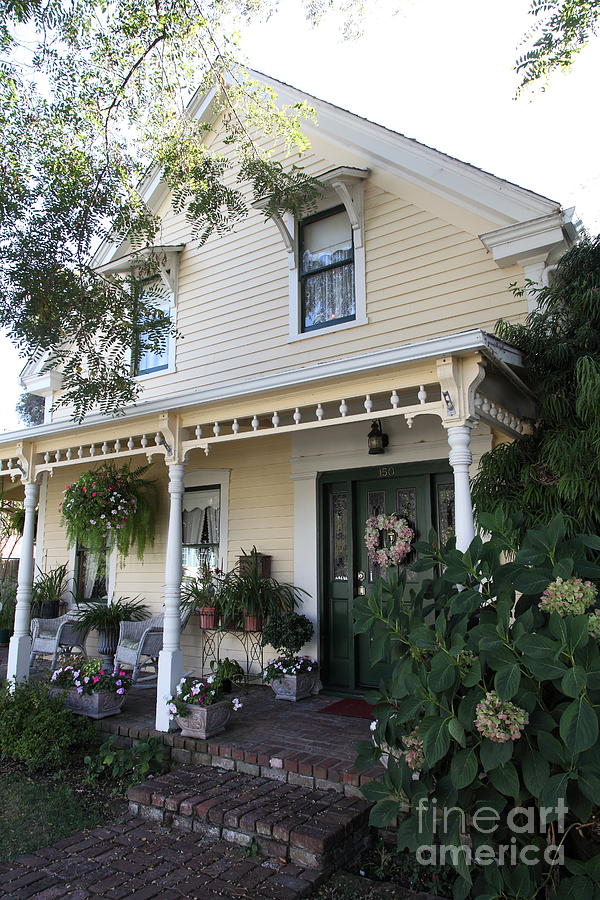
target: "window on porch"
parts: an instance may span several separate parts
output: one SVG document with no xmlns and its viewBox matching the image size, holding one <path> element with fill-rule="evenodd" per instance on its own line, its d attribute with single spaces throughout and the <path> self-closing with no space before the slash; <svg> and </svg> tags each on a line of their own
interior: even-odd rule
<svg viewBox="0 0 600 900">
<path fill-rule="evenodd" d="M 208 565 L 214 568 L 222 566 L 219 557 L 220 531 L 221 493 L 219 484 L 207 486 L 186 488 L 183 499 L 183 559 L 184 575 L 194 577 L 202 565 Z"/>
</svg>

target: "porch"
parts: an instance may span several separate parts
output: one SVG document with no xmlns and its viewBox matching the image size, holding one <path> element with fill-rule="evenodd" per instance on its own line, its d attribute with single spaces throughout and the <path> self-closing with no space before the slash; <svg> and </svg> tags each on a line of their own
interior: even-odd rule
<svg viewBox="0 0 600 900">
<path fill-rule="evenodd" d="M 519 367 L 518 354 L 481 333 L 473 332 L 340 362 L 336 371 L 319 369 L 274 392 L 272 384 L 240 386 L 240 395 L 157 403 L 131 412 L 120 422 L 98 422 L 77 428 L 70 423 L 42 426 L 0 451 L 0 473 L 14 482 L 20 481 L 24 492 L 25 523 L 16 615 L 8 668 L 10 678 L 28 678 L 30 643 L 30 603 L 35 561 L 72 562 L 75 548 L 69 548 L 58 515 L 65 485 L 83 471 L 106 461 L 135 466 L 148 459 L 161 502 L 156 544 L 139 560 L 128 558 L 125 566 L 108 573 L 109 597 L 143 595 L 153 615 L 165 615 L 153 725 L 166 734 L 170 728 L 165 702 L 185 669 L 203 670 L 202 636 L 194 619 L 181 634 L 180 608 L 186 503 L 191 491 L 213 491 L 219 502 L 220 522 L 216 559 L 231 569 L 241 549 L 253 547 L 273 556 L 276 577 L 305 591 L 302 609 L 315 626 L 315 640 L 304 650 L 319 659 L 328 684 L 353 693 L 378 680 L 369 669 L 367 653 L 353 658 L 352 601 L 368 574 L 362 555 L 365 518 L 377 507 L 416 520 L 415 532 L 424 536 L 435 521 L 433 494 L 447 495 L 446 505 L 452 508 L 451 528 L 459 548 L 466 549 L 474 534 L 469 482 L 471 464 L 497 440 L 513 440 L 526 431 L 531 399 L 510 366 Z M 345 492 L 358 500 L 348 511 L 332 546 L 343 549 L 329 586 L 324 575 L 332 569 L 326 527 L 327 511 Z M 387 439 L 385 466 L 366 467 L 375 461 L 367 448 L 367 429 L 375 420 Z M 277 759 L 278 750 L 300 751 L 282 743 L 279 727 L 264 752 Z M 406 482 L 407 466 L 425 467 L 416 482 Z M 328 499 L 321 491 L 334 476 L 339 487 Z M 320 715 L 313 737 L 322 731 L 321 719 L 333 719 L 331 730 L 340 738 L 334 717 Z M 443 464 L 444 481 L 434 481 L 438 464 Z M 148 711 L 152 694 L 140 701 Z M 224 646 L 222 655 L 236 651 Z"/>
<path fill-rule="evenodd" d="M 369 719 L 321 712 L 340 698 L 323 693 L 296 703 L 277 701 L 269 687 L 256 685 L 242 690 L 239 696 L 244 706 L 232 716 L 226 731 L 208 740 L 183 738 L 178 731 L 166 733 L 155 729 L 156 695 L 154 691 L 133 688 L 128 694 L 124 710 L 119 716 L 98 720 L 95 724 L 107 737 L 112 734 L 128 744 L 154 737 L 164 741 L 173 763 L 211 766 L 314 789 L 329 789 L 360 797 L 359 786 L 382 772 L 380 765 L 360 774 L 355 770 L 356 744 L 370 738 Z"/>
</svg>

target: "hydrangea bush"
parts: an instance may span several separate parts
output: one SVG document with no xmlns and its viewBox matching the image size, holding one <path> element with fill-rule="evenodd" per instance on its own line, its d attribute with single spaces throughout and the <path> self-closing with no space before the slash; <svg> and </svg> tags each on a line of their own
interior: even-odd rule
<svg viewBox="0 0 600 900">
<path fill-rule="evenodd" d="M 50 681 L 54 686 L 67 689 L 75 689 L 79 695 L 86 694 L 90 695 L 102 691 L 109 691 L 118 695 L 124 694 L 132 686 L 132 681 L 125 671 L 116 669 L 112 670 L 106 669 L 100 659 L 90 659 L 76 658 L 68 661 L 53 672 Z"/>
<path fill-rule="evenodd" d="M 167 700 L 167 704 L 172 718 L 176 717 L 185 718 L 190 714 L 189 706 L 209 707 L 219 702 L 228 702 L 234 711 L 241 709 L 243 705 L 238 698 L 229 699 L 224 693 L 221 679 L 212 674 L 202 679 L 194 679 L 182 678 L 177 687 L 175 695 Z"/>
<path fill-rule="evenodd" d="M 389 753 L 386 775 L 365 785 L 362 792 L 374 803 L 370 823 L 383 828 L 400 816 L 399 849 L 442 844 L 459 849 L 451 861 L 456 871 L 454 900 L 509 898 L 590 898 L 600 896 L 600 855 L 580 852 L 582 839 L 591 832 L 600 808 L 600 755 L 598 751 L 600 700 L 600 611 L 593 609 L 597 592 L 592 580 L 600 580 L 600 538 L 589 534 L 567 538 L 561 516 L 547 527 L 530 530 L 519 548 L 511 542 L 515 524 L 498 516 L 481 516 L 481 525 L 491 536 L 485 543 L 477 536 L 463 555 L 452 543 L 441 549 L 434 532 L 415 547 L 420 556 L 412 568 L 433 573 L 416 592 L 406 588 L 405 577 L 393 571 L 375 583 L 372 595 L 355 598 L 355 629 L 371 636 L 372 662 L 390 661 L 390 676 L 367 699 L 376 705 L 372 740 L 361 744 L 358 767 L 369 768 L 385 753 Z M 540 851 L 533 864 L 525 865 L 517 855 L 516 865 L 477 864 L 478 847 L 512 845 L 517 850 L 533 843 Z M 539 812 L 546 806 L 548 827 L 518 833 L 506 818 L 516 806 Z M 473 817 L 482 806 L 497 811 L 499 821 L 490 834 L 473 827 Z M 565 853 L 565 866 L 553 867 L 543 859 L 547 843 L 559 845 Z M 560 832 L 557 809 L 561 799 L 568 809 L 564 831 Z M 433 810 L 457 808 L 445 821 Z"/>
</svg>

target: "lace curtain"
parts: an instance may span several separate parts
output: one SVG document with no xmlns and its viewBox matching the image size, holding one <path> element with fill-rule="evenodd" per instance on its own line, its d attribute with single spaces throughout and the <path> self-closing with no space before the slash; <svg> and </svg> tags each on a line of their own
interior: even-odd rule
<svg viewBox="0 0 600 900">
<path fill-rule="evenodd" d="M 219 544 L 219 526 L 220 508 L 212 503 L 204 507 L 199 506 L 183 512 L 183 543 L 192 545 L 203 544 Z"/>
</svg>

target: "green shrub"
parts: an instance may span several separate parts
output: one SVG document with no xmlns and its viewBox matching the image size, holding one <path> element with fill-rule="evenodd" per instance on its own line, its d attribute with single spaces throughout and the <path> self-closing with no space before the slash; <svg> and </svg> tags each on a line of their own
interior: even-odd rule
<svg viewBox="0 0 600 900">
<path fill-rule="evenodd" d="M 299 652 L 302 647 L 312 638 L 314 631 L 311 621 L 304 615 L 292 611 L 282 615 L 271 616 L 263 628 L 261 644 L 264 646 L 270 645 L 278 652 L 290 657 Z"/>
<path fill-rule="evenodd" d="M 0 686 L 0 756 L 4 759 L 10 759 L 23 763 L 29 771 L 58 772 L 82 763 L 84 754 L 97 741 L 97 731 L 87 718 L 76 715 L 67 709 L 60 698 L 49 696 L 48 685 L 32 683 L 18 684 L 12 694 L 9 685 L 5 683 Z"/>
<path fill-rule="evenodd" d="M 438 548 L 436 535 L 416 546 L 421 556 L 413 568 L 441 572 L 408 597 L 403 579 L 393 574 L 377 582 L 372 595 L 355 600 L 356 631 L 371 635 L 372 661 L 392 660 L 391 678 L 370 699 L 377 703 L 373 740 L 362 745 L 358 764 L 368 768 L 384 753 L 389 754 L 387 775 L 362 789 L 372 802 L 371 824 L 389 825 L 408 805 L 408 814 L 399 828 L 399 848 L 454 846 L 454 899 L 471 898 L 595 897 L 600 883 L 600 855 L 587 860 L 581 844 L 592 828 L 600 805 L 600 756 L 598 749 L 600 702 L 600 648 L 595 586 L 584 579 L 600 577 L 600 567 L 588 558 L 600 550 L 600 538 L 588 534 L 566 538 L 564 520 L 557 516 L 548 527 L 528 530 L 520 549 L 508 537 L 518 529 L 498 516 L 481 517 L 491 539 L 484 543 L 477 536 L 464 555 L 452 547 Z M 472 818 L 482 806 L 499 816 L 491 833 L 477 828 Z M 547 843 L 567 850 L 565 865 L 558 868 L 543 858 Z M 518 806 L 532 812 L 531 830 L 518 831 L 510 817 Z M 515 845 L 516 863 L 497 864 L 499 847 Z M 484 845 L 493 848 L 492 864 L 477 863 L 477 853 Z M 527 864 L 519 854 L 524 845 L 534 845 L 534 864 Z M 560 800 L 568 809 L 563 832 L 560 826 Z M 540 821 L 542 806 L 553 810 L 546 815 L 547 829 Z M 434 812 L 438 810 L 456 808 L 445 820 Z"/>
<path fill-rule="evenodd" d="M 119 747 L 116 736 L 111 736 L 99 749 L 94 755 L 87 755 L 84 760 L 90 780 L 94 781 L 106 777 L 125 784 L 133 784 L 142 780 L 150 774 L 160 773 L 166 769 L 167 752 L 162 740 L 155 738 L 150 738 L 146 741 L 142 741 L 129 747 Z"/>
</svg>

